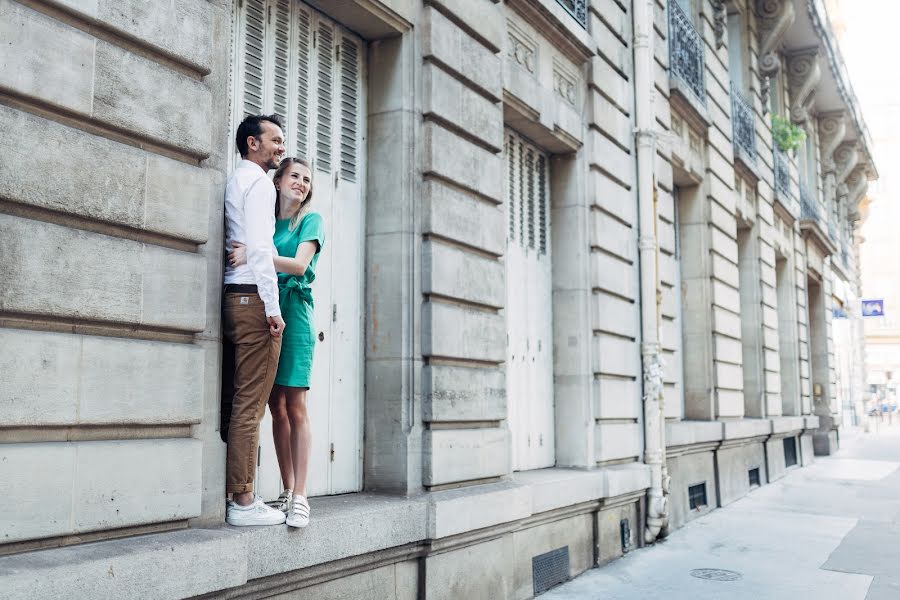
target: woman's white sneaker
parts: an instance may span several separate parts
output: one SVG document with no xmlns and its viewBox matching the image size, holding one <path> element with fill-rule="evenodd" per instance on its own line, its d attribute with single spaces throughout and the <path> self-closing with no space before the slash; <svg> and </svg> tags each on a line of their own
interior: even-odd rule
<svg viewBox="0 0 900 600">
<path fill-rule="evenodd" d="M 232 501 L 227 501 L 226 516 L 226 522 L 231 525 L 236 526 L 250 526 L 277 525 L 285 522 L 285 514 L 279 510 L 270 507 L 265 504 L 260 497 L 255 496 L 253 501 L 250 505 L 242 506 Z"/>
<path fill-rule="evenodd" d="M 310 514 L 310 508 L 307 500 L 304 496 L 294 495 L 292 501 L 291 510 L 286 519 L 287 526 L 301 528 L 305 527 L 309 524 Z"/>
<path fill-rule="evenodd" d="M 289 514 L 290 510 L 292 495 L 292 490 L 286 488 L 275 501 L 267 503 L 271 507 L 281 511 L 286 515 Z"/>
</svg>

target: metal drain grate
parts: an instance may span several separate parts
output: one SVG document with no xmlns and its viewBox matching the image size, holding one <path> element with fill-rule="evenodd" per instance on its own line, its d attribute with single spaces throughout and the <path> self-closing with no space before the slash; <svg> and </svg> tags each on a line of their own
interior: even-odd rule
<svg viewBox="0 0 900 600">
<path fill-rule="evenodd" d="M 722 569 L 703 568 L 701 569 L 695 569 L 690 572 L 690 575 L 697 578 L 716 581 L 736 581 L 742 579 L 742 575 L 738 572 Z"/>
<path fill-rule="evenodd" d="M 569 579 L 570 565 L 569 548 L 567 546 L 533 557 L 533 579 L 534 595 L 540 594 Z"/>
</svg>

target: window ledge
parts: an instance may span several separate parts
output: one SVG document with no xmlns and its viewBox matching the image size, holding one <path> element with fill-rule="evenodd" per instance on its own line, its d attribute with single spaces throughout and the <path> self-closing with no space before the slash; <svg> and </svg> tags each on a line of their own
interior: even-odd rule
<svg viewBox="0 0 900 600">
<path fill-rule="evenodd" d="M 672 448 L 757 437 L 807 429 L 817 429 L 819 420 L 817 416 L 776 416 L 764 418 L 745 418 L 727 421 L 710 421 L 688 420 L 667 423 L 666 439 L 668 448 Z"/>
</svg>

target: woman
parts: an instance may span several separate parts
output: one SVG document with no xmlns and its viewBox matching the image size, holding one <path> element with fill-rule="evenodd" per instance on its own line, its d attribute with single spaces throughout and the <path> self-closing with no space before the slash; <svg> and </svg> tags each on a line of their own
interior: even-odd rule
<svg viewBox="0 0 900 600">
<path fill-rule="evenodd" d="M 273 178 L 277 192 L 274 243 L 279 255 L 273 258 L 279 281 L 280 305 L 285 324 L 280 358 L 274 386 L 269 399 L 269 406 L 273 420 L 273 436 L 284 489 L 275 505 L 287 514 L 287 526 L 304 527 L 309 523 L 310 510 L 307 498 L 306 483 L 311 443 L 311 435 L 306 402 L 309 389 L 315 339 L 313 320 L 313 301 L 310 285 L 314 281 L 317 261 L 324 243 L 324 224 L 321 215 L 310 211 L 312 196 L 312 174 L 310 164 L 302 158 L 288 157 L 282 160 Z M 237 266 L 246 262 L 244 248 L 237 248 L 228 257 Z"/>
</svg>

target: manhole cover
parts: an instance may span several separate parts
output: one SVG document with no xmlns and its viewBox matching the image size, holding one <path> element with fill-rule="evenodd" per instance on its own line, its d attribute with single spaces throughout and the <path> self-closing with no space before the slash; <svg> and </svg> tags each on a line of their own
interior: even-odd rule
<svg viewBox="0 0 900 600">
<path fill-rule="evenodd" d="M 743 577 L 740 573 L 728 570 L 720 569 L 702 568 L 704 569 L 695 569 L 690 572 L 691 576 L 702 579 L 718 581 L 734 581 L 739 580 Z"/>
</svg>

